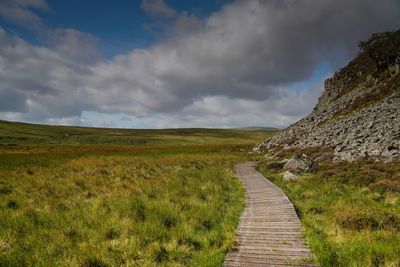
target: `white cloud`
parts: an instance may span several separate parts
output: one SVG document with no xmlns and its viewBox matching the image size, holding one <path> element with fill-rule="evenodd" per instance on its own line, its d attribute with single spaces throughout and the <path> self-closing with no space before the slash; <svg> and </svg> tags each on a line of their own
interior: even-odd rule
<svg viewBox="0 0 400 267">
<path fill-rule="evenodd" d="M 199 125 L 210 127 L 234 127 L 257 126 L 284 127 L 297 120 L 303 115 L 311 111 L 322 91 L 322 81 L 318 81 L 310 91 L 291 91 L 283 88 L 277 91 L 275 97 L 263 100 L 231 98 L 224 96 L 212 96 L 204 97 L 195 101 L 178 112 L 161 114 L 156 115 L 148 126 L 155 125 L 159 128 L 178 127 L 195 127 Z"/>
<path fill-rule="evenodd" d="M 100 40 L 94 36 L 90 34 L 81 32 L 73 29 L 63 28 L 59 28 L 54 30 L 50 30 L 46 32 L 45 41 L 51 49 L 64 57 L 76 62 L 87 64 L 88 63 L 93 63 L 100 59 L 100 53 L 96 46 Z"/>
</svg>

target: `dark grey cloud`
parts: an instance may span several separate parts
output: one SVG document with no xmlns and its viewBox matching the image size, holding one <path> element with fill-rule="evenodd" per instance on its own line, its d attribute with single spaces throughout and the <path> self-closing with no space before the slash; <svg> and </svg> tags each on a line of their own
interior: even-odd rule
<svg viewBox="0 0 400 267">
<path fill-rule="evenodd" d="M 346 1 L 342 0 L 318 1 L 301 0 L 299 1 L 237 1 L 205 20 L 200 30 L 196 30 L 183 36 L 174 36 L 147 49 L 134 52 L 96 69 L 100 73 L 104 73 L 104 69 L 119 69 L 118 78 L 133 88 L 140 88 L 143 98 L 152 110 L 159 111 L 181 108 L 199 98 L 212 95 L 224 95 L 234 98 L 257 99 L 266 99 L 275 95 L 276 87 L 289 84 L 308 77 L 318 64 L 324 59 L 332 61 L 339 55 L 346 59 L 355 53 L 356 43 L 373 32 L 392 29 L 398 27 L 399 3 L 395 0 L 385 0 L 378 2 L 372 0 Z"/>
<path fill-rule="evenodd" d="M 83 62 L 78 59 L 97 44 L 96 38 L 73 30 L 51 30 L 48 48 L 33 46 L 0 30 L 0 92 L 17 92 L 14 98 L 19 100 L 11 107 L 0 108 L 6 118 L 41 118 L 54 123 L 58 120 L 62 122 L 78 122 L 83 109 L 106 113 L 122 113 L 145 119 L 151 118 L 152 127 L 173 125 L 188 126 L 244 126 L 241 124 L 284 126 L 311 110 L 321 91 L 322 81 L 306 92 L 294 92 L 288 89 L 289 84 L 307 79 L 323 60 L 336 67 L 343 64 L 356 54 L 357 42 L 368 37 L 372 33 L 400 28 L 400 2 L 396 0 L 324 0 L 260 0 L 256 1 L 236 1 L 227 5 L 220 11 L 202 20 L 189 14 L 182 14 L 172 9 L 163 1 L 144 1 L 142 6 L 150 14 L 170 19 L 166 25 L 171 32 L 147 49 L 136 49 L 130 53 L 118 56 L 112 60 L 87 64 L 98 55 L 89 55 Z M 88 45 L 82 51 L 78 49 L 83 42 Z"/>
<path fill-rule="evenodd" d="M 26 112 L 27 110 L 26 99 L 24 93 L 16 90 L 7 90 L 9 89 L 3 87 L 0 91 L 0 112 L 4 111 L 19 112 Z"/>
</svg>

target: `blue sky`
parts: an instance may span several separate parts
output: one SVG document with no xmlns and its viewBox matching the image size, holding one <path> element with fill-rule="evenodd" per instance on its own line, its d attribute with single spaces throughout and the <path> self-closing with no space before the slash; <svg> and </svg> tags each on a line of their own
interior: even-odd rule
<svg viewBox="0 0 400 267">
<path fill-rule="evenodd" d="M 41 123 L 107 127 L 144 128 L 268 126 L 284 127 L 294 122 L 312 110 L 322 92 L 324 80 L 358 54 L 357 43 L 376 32 L 400 29 L 400 2 L 396 0 L 324 0 L 276 0 L 232 1 L 216 0 L 200 1 L 166 0 L 100 0 L 70 1 L 48 0 L 1 0 L 0 6 L 0 119 Z"/>
<path fill-rule="evenodd" d="M 148 15 L 141 7 L 141 1 L 135 0 L 120 0 L 116 1 L 106 0 L 70 0 L 66 1 L 52 0 L 48 0 L 47 3 L 51 10 L 49 11 L 37 11 L 48 26 L 52 28 L 72 28 L 83 32 L 92 34 L 100 39 L 99 45 L 102 53 L 105 58 L 111 58 L 116 55 L 128 52 L 136 48 L 143 48 L 147 47 L 156 41 L 160 37 L 146 29 L 146 25 L 155 23 L 154 17 Z M 222 6 L 230 1 L 219 0 L 205 1 L 195 1 L 169 0 L 168 5 L 180 12 L 186 12 L 195 14 L 201 18 L 205 18 L 212 13 L 218 11 Z M 29 42 L 40 45 L 41 41 L 35 33 L 26 29 L 22 26 L 10 22 L 0 17 L 0 25 L 21 36 Z"/>
</svg>

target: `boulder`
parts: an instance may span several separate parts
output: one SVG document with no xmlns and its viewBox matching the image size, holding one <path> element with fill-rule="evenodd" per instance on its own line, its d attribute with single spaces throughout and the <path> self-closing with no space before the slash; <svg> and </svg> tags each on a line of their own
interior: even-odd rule
<svg viewBox="0 0 400 267">
<path fill-rule="evenodd" d="M 276 170 L 280 170 L 283 169 L 283 168 L 285 164 L 284 162 L 271 162 L 273 163 L 269 163 L 267 166 L 268 169 Z"/>
<path fill-rule="evenodd" d="M 302 171 L 306 172 L 314 170 L 317 166 L 317 163 L 310 159 L 307 155 L 303 154 L 302 156 L 297 155 L 293 155 L 291 159 L 284 165 L 284 169 L 290 170 L 293 171 Z"/>
<path fill-rule="evenodd" d="M 285 181 L 295 181 L 299 179 L 299 176 L 289 171 L 285 171 L 287 172 L 282 173 L 282 179 Z"/>
</svg>

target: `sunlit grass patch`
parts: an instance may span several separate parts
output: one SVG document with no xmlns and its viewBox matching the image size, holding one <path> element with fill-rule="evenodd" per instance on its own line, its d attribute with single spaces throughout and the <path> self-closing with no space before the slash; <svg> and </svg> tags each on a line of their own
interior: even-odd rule
<svg viewBox="0 0 400 267">
<path fill-rule="evenodd" d="M 283 181 L 277 171 L 269 168 L 267 163 L 260 165 L 260 170 L 270 179 L 284 190 L 294 204 L 302 223 L 305 236 L 312 250 L 316 254 L 321 266 L 398 266 L 400 262 L 400 211 L 399 191 L 397 191 L 397 183 L 400 178 L 399 173 L 400 165 L 395 163 L 385 164 L 366 160 L 350 163 L 321 165 L 315 173 L 303 175 L 300 180 L 288 182 Z"/>
<path fill-rule="evenodd" d="M 26 263 L 51 265 L 55 264 L 54 260 L 69 259 L 71 264 L 89 266 L 96 263 L 118 265 L 127 262 L 142 264 L 174 262 L 179 265 L 194 264 L 199 261 L 208 261 L 197 255 L 210 255 L 217 254 L 220 261 L 233 242 L 233 232 L 242 207 L 243 197 L 241 186 L 232 173 L 228 164 L 222 170 L 213 166 L 212 162 L 202 162 L 206 168 L 198 169 L 191 166 L 183 167 L 180 160 L 175 166 L 163 166 L 162 161 L 146 162 L 138 158 L 132 159 L 113 157 L 82 160 L 82 165 L 77 164 L 76 160 L 52 169 L 35 169 L 35 173 L 17 177 L 18 171 L 9 174 L 12 179 L 26 179 L 10 186 L 18 190 L 15 194 L 7 187 L 3 188 L 0 217 L 0 234 L 2 240 L 1 262 L 9 265 Z M 109 167 L 110 171 L 105 171 Z"/>
<path fill-rule="evenodd" d="M 157 265 L 174 266 L 220 266 L 225 254 L 234 244 L 235 230 L 244 202 L 243 186 L 233 174 L 233 164 L 249 159 L 248 150 L 252 145 L 265 138 L 266 132 L 243 132 L 236 130 L 175 130 L 134 132 L 100 129 L 63 128 L 41 126 L 30 128 L 26 125 L 19 125 L 32 133 L 13 147 L 5 146 L 0 148 L 0 266 L 153 266 Z M 123 144 L 127 138 L 150 138 L 149 143 L 133 144 Z M 0 130 L 12 132 L 13 127 L 2 123 Z M 49 143 L 54 142 L 59 144 L 42 145 L 38 139 L 43 138 Z M 89 144 L 96 141 L 100 143 L 105 140 L 113 142 L 99 145 Z M 42 127 L 49 133 L 41 137 Z M 73 131 L 82 133 L 74 138 Z M 3 138 L 6 143 L 11 138 Z"/>
</svg>

